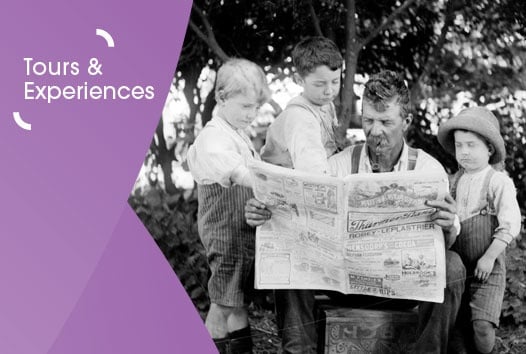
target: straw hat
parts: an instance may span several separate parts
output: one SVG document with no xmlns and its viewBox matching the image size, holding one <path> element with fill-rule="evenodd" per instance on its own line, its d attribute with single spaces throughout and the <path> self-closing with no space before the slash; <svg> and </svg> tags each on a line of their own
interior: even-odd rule
<svg viewBox="0 0 526 354">
<path fill-rule="evenodd" d="M 489 164 L 495 164 L 504 160 L 506 154 L 504 141 L 500 133 L 499 122 L 493 113 L 488 109 L 481 107 L 472 107 L 463 110 L 456 116 L 450 119 L 439 127 L 438 136 L 438 141 L 445 150 L 454 156 L 455 154 L 454 130 L 464 130 L 477 133 L 482 136 L 495 148 L 495 152 L 489 159 Z"/>
</svg>

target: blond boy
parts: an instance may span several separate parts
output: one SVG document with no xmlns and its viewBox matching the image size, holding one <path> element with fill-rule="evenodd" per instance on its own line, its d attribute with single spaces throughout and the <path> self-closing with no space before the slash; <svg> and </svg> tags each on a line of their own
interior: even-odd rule
<svg viewBox="0 0 526 354">
<path fill-rule="evenodd" d="M 259 157 L 244 129 L 255 119 L 260 105 L 267 101 L 270 95 L 265 75 L 260 67 L 246 59 L 231 59 L 222 65 L 217 74 L 215 94 L 217 106 L 214 116 L 201 132 L 188 152 L 188 163 L 192 174 L 198 185 L 198 231 L 206 251 L 211 273 L 208 288 L 211 304 L 205 324 L 220 353 L 252 353 L 252 343 L 247 311 L 247 292 L 253 287 L 252 276 L 252 267 L 254 259 L 255 235 L 254 229 L 245 223 L 243 208 L 247 200 L 253 197 L 251 177 L 247 167 L 248 162 Z"/>
</svg>

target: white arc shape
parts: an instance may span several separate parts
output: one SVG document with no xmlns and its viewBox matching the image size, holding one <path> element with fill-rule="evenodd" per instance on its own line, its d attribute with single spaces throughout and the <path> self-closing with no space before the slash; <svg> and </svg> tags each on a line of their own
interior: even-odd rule
<svg viewBox="0 0 526 354">
<path fill-rule="evenodd" d="M 96 35 L 97 35 L 105 39 L 108 47 L 114 47 L 115 45 L 114 41 L 111 35 L 106 31 L 102 29 L 97 28 L 96 31 Z"/>
<path fill-rule="evenodd" d="M 13 116 L 14 120 L 18 126 L 25 130 L 30 131 L 31 131 L 31 124 L 24 121 L 20 115 L 20 113 L 18 112 L 13 112 Z"/>
</svg>

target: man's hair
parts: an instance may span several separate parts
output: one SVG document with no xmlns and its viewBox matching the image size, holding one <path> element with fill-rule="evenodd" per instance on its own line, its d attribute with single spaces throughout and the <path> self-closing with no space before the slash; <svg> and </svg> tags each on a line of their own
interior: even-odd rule
<svg viewBox="0 0 526 354">
<path fill-rule="evenodd" d="M 262 104 L 268 101 L 271 95 L 264 72 L 258 65 L 248 60 L 239 58 L 228 59 L 217 71 L 215 94 L 216 101 L 223 100 L 238 94 L 242 94 L 246 95 L 249 90 L 253 90 L 257 97 L 258 103 Z"/>
<path fill-rule="evenodd" d="M 363 95 L 363 100 L 373 105 L 376 111 L 381 112 L 385 111 L 387 104 L 396 98 L 396 102 L 400 107 L 400 114 L 402 118 L 406 118 L 410 114 L 411 108 L 409 90 L 404 80 L 401 75 L 393 71 L 388 70 L 384 70 L 372 76 L 371 76 L 365 85 L 365 89 Z"/>
<path fill-rule="evenodd" d="M 318 36 L 316 37 L 308 37 L 297 43 L 292 52 L 292 60 L 298 74 L 303 77 L 315 71 L 320 66 L 324 65 L 333 70 L 341 69 L 343 64 L 343 58 L 338 48 L 333 41 L 324 37 Z"/>
</svg>

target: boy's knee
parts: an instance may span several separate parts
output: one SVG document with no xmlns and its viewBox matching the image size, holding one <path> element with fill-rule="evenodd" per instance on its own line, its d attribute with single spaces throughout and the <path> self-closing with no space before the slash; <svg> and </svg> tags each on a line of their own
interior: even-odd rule
<svg viewBox="0 0 526 354">
<path fill-rule="evenodd" d="M 482 320 L 474 320 L 473 323 L 474 340 L 476 348 L 479 352 L 484 353 L 490 353 L 493 349 L 495 342 L 495 330 L 494 325 L 490 322 Z"/>
<path fill-rule="evenodd" d="M 243 317 L 248 316 L 248 313 L 247 308 L 243 307 L 232 307 L 234 308 L 230 308 L 230 315 L 237 317 Z"/>
<path fill-rule="evenodd" d="M 233 311 L 236 308 L 213 303 L 212 303 L 210 307 L 209 313 L 215 313 L 225 318 L 225 321 Z"/>
<path fill-rule="evenodd" d="M 213 303 L 212 305 L 211 303 L 211 310 L 215 311 L 220 313 L 227 318 L 228 317 L 232 315 L 235 316 L 241 316 L 246 313 L 247 313 L 247 309 L 244 307 L 238 307 L 226 306 L 218 304 Z"/>
</svg>

